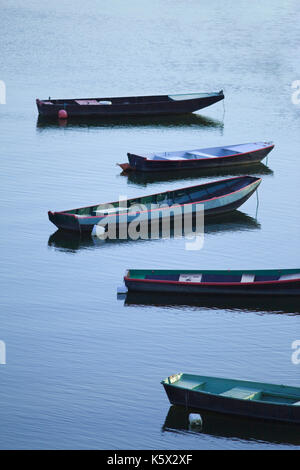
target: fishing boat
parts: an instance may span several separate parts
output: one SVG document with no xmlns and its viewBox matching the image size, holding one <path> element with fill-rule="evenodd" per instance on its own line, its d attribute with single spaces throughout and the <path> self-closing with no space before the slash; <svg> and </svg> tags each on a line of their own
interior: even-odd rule
<svg viewBox="0 0 300 470">
<path fill-rule="evenodd" d="M 150 172 L 155 171 L 155 172 L 175 170 L 201 169 L 214 168 L 220 168 L 238 165 L 248 165 L 252 163 L 259 163 L 265 158 L 274 147 L 273 142 L 255 142 L 217 147 L 178 151 L 164 152 L 158 152 L 139 155 L 127 153 L 129 163 L 118 164 L 125 171 L 133 170 L 136 171 Z"/>
<path fill-rule="evenodd" d="M 59 117 L 64 118 L 79 116 L 112 117 L 115 116 L 135 116 L 162 115 L 188 113 L 205 108 L 225 98 L 222 90 L 218 92 L 208 93 L 198 93 L 163 95 L 120 97 L 88 98 L 64 99 L 52 99 L 44 100 L 36 99 L 37 108 L 40 116 L 55 118 Z"/>
<path fill-rule="evenodd" d="M 221 413 L 277 421 L 282 421 L 290 423 L 300 424 L 300 387 L 296 387 L 266 383 L 193 375 L 184 373 L 180 373 L 171 376 L 165 379 L 161 382 L 166 392 L 171 404 L 184 406 L 188 408 L 208 410 Z"/>
<path fill-rule="evenodd" d="M 142 292 L 147 292 L 207 295 L 215 294 L 244 295 L 285 295 L 300 296 L 300 268 L 298 269 L 251 270 L 153 270 L 131 269 L 127 271 L 124 279 L 125 285 L 129 291 Z"/>
<path fill-rule="evenodd" d="M 261 182 L 261 178 L 249 176 L 240 176 L 189 187 L 182 188 L 126 200 L 121 200 L 109 203 L 105 203 L 74 209 L 56 212 L 49 211 L 48 216 L 50 221 L 59 228 L 82 232 L 91 232 L 95 226 L 122 225 L 137 221 L 141 223 L 158 221 L 165 217 L 172 217 L 172 214 L 181 215 L 188 212 L 195 215 L 201 211 L 206 216 L 222 214 L 234 210 L 243 204 L 256 190 Z"/>
</svg>

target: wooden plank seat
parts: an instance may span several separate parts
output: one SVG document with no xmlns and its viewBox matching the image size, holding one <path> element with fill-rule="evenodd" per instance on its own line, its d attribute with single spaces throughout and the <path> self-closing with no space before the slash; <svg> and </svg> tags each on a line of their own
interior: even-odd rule
<svg viewBox="0 0 300 470">
<path fill-rule="evenodd" d="M 285 280 L 300 279 L 300 273 L 297 273 L 293 274 L 289 274 L 281 275 L 279 279 L 280 280 Z"/>
<path fill-rule="evenodd" d="M 102 216 L 108 214 L 118 213 L 127 212 L 128 210 L 128 208 L 126 207 L 116 207 L 114 208 L 106 208 L 98 209 L 95 211 L 95 215 L 98 216 Z"/>
<path fill-rule="evenodd" d="M 183 380 L 181 379 L 178 384 L 176 383 L 177 386 L 181 388 L 190 389 L 188 390 L 200 389 L 204 386 L 205 382 L 199 382 L 196 377 L 194 380 Z"/>
<path fill-rule="evenodd" d="M 80 105 L 112 105 L 112 102 L 107 100 L 99 100 L 95 99 L 85 100 L 81 99 L 83 100 L 75 100 L 76 103 Z"/>
<path fill-rule="evenodd" d="M 260 394 L 261 392 L 260 390 L 248 388 L 240 387 L 235 387 L 222 393 L 220 393 L 220 396 L 229 397 L 237 399 L 253 399 L 255 396 Z"/>
<path fill-rule="evenodd" d="M 206 153 L 198 151 L 195 151 L 191 152 L 187 152 L 184 156 L 197 158 L 199 157 L 214 158 L 216 158 L 216 155 Z"/>
<path fill-rule="evenodd" d="M 255 274 L 251 274 L 251 273 L 249 274 L 243 274 L 241 280 L 242 283 L 245 283 L 254 282 L 255 276 Z"/>
<path fill-rule="evenodd" d="M 179 279 L 180 282 L 201 282 L 202 278 L 202 274 L 200 273 L 198 274 L 180 274 Z"/>
<path fill-rule="evenodd" d="M 147 204 L 141 204 L 137 203 L 135 204 L 131 204 L 130 206 L 126 207 L 104 208 L 98 209 L 94 211 L 94 215 L 98 216 L 102 216 L 115 213 L 122 213 L 135 211 L 137 212 L 146 210 L 145 207 L 148 207 Z M 174 202 L 172 199 L 165 198 L 165 199 L 155 203 L 152 202 L 152 208 L 160 208 L 160 207 L 164 208 L 167 206 L 172 206 Z"/>
</svg>

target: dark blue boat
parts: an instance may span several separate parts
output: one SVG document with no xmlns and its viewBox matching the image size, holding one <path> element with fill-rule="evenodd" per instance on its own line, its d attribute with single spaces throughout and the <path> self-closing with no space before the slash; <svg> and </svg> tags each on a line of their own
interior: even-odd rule
<svg viewBox="0 0 300 470">
<path fill-rule="evenodd" d="M 130 163 L 118 164 L 124 171 L 131 170 L 147 172 L 154 172 L 176 170 L 216 168 L 227 167 L 237 165 L 244 165 L 261 162 L 275 146 L 272 142 L 255 142 L 217 147 L 178 151 L 166 152 L 159 152 L 140 155 L 129 153 L 127 155 Z"/>
<path fill-rule="evenodd" d="M 137 116 L 160 115 L 187 113 L 202 109 L 224 99 L 223 90 L 218 92 L 208 93 L 198 93 L 148 96 L 115 97 L 93 98 L 60 99 L 36 100 L 38 111 L 40 116 L 55 118 L 63 118 L 83 116 L 105 117 L 107 118 L 117 116 Z"/>
</svg>

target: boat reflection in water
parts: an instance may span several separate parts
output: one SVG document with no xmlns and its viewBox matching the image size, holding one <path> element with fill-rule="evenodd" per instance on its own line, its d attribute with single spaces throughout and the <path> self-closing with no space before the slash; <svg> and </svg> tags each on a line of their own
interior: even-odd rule
<svg viewBox="0 0 300 470">
<path fill-rule="evenodd" d="M 226 167 L 218 169 L 217 168 L 205 169 L 183 170 L 177 171 L 149 172 L 137 172 L 135 171 L 121 172 L 120 177 L 127 177 L 127 181 L 128 185 L 137 185 L 145 188 L 148 184 L 150 184 L 161 182 L 171 182 L 177 180 L 190 180 L 202 178 L 207 179 L 216 177 L 237 176 L 242 176 L 249 175 L 258 177 L 263 176 L 272 176 L 273 172 L 269 167 L 262 163 L 256 163 L 258 164 L 246 165 L 242 165 L 239 167 Z"/>
<path fill-rule="evenodd" d="M 124 305 L 133 307 L 137 306 L 142 307 L 146 307 L 150 306 L 164 308 L 176 307 L 177 311 L 179 309 L 185 310 L 189 309 L 202 311 L 207 310 L 229 310 L 243 313 L 248 312 L 253 312 L 262 315 L 265 313 L 284 314 L 296 315 L 300 314 L 300 307 L 298 298 L 286 297 L 279 297 L 275 298 L 271 296 L 247 296 L 243 295 L 225 296 L 220 295 L 216 296 L 202 295 L 191 295 L 159 293 L 129 292 L 125 294 L 119 294 L 118 297 L 120 300 L 124 299 Z"/>
<path fill-rule="evenodd" d="M 62 127 L 70 129 L 75 128 L 102 128 L 147 127 L 164 127 L 168 128 L 181 127 L 214 128 L 222 130 L 224 125 L 222 121 L 217 120 L 193 113 L 193 114 L 166 116 L 144 117 L 132 117 L 112 118 L 105 118 L 81 117 L 65 119 L 58 119 L 54 121 L 40 116 L 38 117 L 36 126 L 38 131 L 42 131 L 43 129 L 58 128 Z"/>
<path fill-rule="evenodd" d="M 188 409 L 178 406 L 171 405 L 162 428 L 163 432 L 185 433 L 191 433 L 200 435 L 205 434 L 218 437 L 233 438 L 241 440 L 266 442 L 280 444 L 300 445 L 300 439 L 299 426 L 286 423 L 277 423 L 254 419 L 248 419 L 235 416 L 223 415 L 218 413 Z M 200 413 L 203 423 L 199 426 L 190 425 L 189 416 L 192 413 Z"/>
<path fill-rule="evenodd" d="M 159 241 L 159 239 L 148 240 L 140 239 L 136 240 L 126 239 L 110 239 L 104 240 L 91 236 L 88 232 L 87 234 L 63 230 L 59 229 L 50 236 L 48 242 L 49 246 L 61 251 L 70 252 L 75 252 L 84 249 L 102 248 L 108 245 L 117 244 L 136 243 L 140 242 Z M 242 212 L 237 210 L 230 213 L 205 220 L 204 229 L 204 235 L 209 234 L 216 234 L 223 231 L 228 232 L 248 231 L 251 230 L 260 229 L 260 225 L 258 221 Z M 188 236 L 188 233 L 178 235 L 178 231 L 174 237 L 174 230 L 171 224 L 170 231 L 170 238 L 184 238 L 184 235 Z M 192 230 L 194 235 L 197 235 L 195 221 L 192 222 Z"/>
</svg>

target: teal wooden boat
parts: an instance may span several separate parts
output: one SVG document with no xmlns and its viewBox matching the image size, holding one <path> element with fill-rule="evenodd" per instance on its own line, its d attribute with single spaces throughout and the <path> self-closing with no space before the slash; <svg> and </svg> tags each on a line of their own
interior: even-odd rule
<svg viewBox="0 0 300 470">
<path fill-rule="evenodd" d="M 168 377 L 161 382 L 166 392 L 171 404 L 184 406 L 187 408 L 212 411 L 222 413 L 262 419 L 300 424 L 300 387 L 296 387 L 266 383 L 212 377 L 180 373 Z"/>
</svg>

